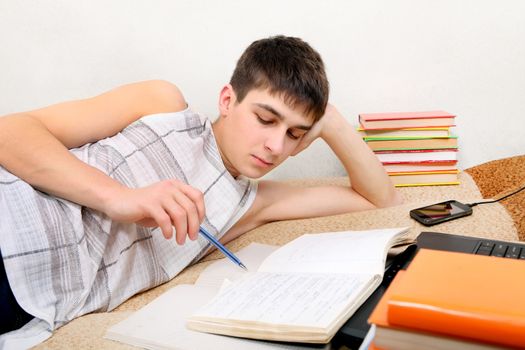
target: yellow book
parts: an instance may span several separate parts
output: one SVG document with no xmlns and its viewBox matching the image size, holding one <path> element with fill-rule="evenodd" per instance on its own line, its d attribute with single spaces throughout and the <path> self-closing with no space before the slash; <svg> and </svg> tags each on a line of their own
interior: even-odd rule
<svg viewBox="0 0 525 350">
<path fill-rule="evenodd" d="M 455 185 L 459 184 L 458 170 L 452 170 L 450 171 L 422 172 L 391 173 L 389 175 L 395 187 L 421 186 L 436 185 Z"/>
</svg>

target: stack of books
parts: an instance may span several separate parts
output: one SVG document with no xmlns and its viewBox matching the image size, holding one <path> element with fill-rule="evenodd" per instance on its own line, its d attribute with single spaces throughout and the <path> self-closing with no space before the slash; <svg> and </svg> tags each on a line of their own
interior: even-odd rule
<svg viewBox="0 0 525 350">
<path fill-rule="evenodd" d="M 525 262 L 517 259 L 503 258 L 454 252 L 422 249 L 417 254 L 405 272 L 400 270 L 370 316 L 369 323 L 375 325 L 375 334 L 370 349 L 395 350 L 423 349 L 428 350 L 485 349 L 525 349 L 525 299 L 523 295 L 524 282 L 521 278 L 525 271 Z"/>
<path fill-rule="evenodd" d="M 454 185 L 459 183 L 458 179 L 457 158 L 458 148 L 457 137 L 451 134 L 450 128 L 455 126 L 455 116 L 445 111 L 427 111 L 425 112 L 381 113 L 359 114 L 359 120 L 360 126 L 358 130 L 367 144 L 372 149 L 384 166 L 395 186 Z"/>
</svg>

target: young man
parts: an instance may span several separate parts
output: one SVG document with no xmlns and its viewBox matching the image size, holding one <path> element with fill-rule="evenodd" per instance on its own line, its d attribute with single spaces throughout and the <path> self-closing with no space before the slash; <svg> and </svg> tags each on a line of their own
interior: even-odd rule
<svg viewBox="0 0 525 350">
<path fill-rule="evenodd" d="M 328 85 L 321 56 L 305 42 L 297 38 L 278 36 L 254 42 L 241 56 L 229 84 L 222 88 L 219 99 L 220 116 L 213 124 L 188 108 L 181 92 L 173 84 L 162 81 L 148 81 L 123 86 L 89 99 L 68 102 L 0 118 L 0 245 L 4 266 L 2 303 L 13 322 L 2 323 L 2 333 L 17 329 L 30 320 L 24 327 L 11 333 L 34 342 L 43 340 L 52 330 L 85 313 L 112 309 L 136 293 L 168 281 L 189 264 L 201 258 L 209 249 L 209 243 L 197 235 L 201 224 L 224 243 L 266 222 L 337 214 L 399 204 L 399 197 L 377 159 L 336 108 L 328 104 Z M 327 186 L 299 188 L 273 181 L 254 181 L 306 147 L 317 138 L 322 138 L 340 159 L 351 181 L 346 187 Z M 174 227 L 176 244 L 172 238 Z"/>
</svg>

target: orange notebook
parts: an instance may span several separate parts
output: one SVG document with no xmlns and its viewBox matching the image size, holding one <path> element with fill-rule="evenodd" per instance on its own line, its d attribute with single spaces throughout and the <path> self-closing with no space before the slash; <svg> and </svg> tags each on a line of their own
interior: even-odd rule
<svg viewBox="0 0 525 350">
<path fill-rule="evenodd" d="M 428 250 L 421 249 L 418 253 L 402 278 L 391 293 L 388 303 L 388 321 L 391 325 L 454 336 L 518 348 L 525 348 L 525 261 L 520 260 L 451 252 Z"/>
<path fill-rule="evenodd" d="M 485 343 L 475 342 L 459 337 L 446 336 L 430 332 L 426 332 L 391 325 L 388 320 L 388 303 L 393 292 L 395 292 L 402 280 L 406 271 L 400 270 L 376 306 L 369 318 L 368 323 L 376 325 L 375 335 L 373 342 L 376 349 L 395 350 L 418 350 L 422 349 L 429 350 L 455 350 L 459 349 L 480 350 L 491 350 L 502 349 L 501 347 L 489 345 Z"/>
</svg>

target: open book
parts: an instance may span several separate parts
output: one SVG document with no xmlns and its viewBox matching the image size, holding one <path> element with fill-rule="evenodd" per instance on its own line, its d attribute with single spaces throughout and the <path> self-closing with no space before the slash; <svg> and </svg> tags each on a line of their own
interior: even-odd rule
<svg viewBox="0 0 525 350">
<path fill-rule="evenodd" d="M 147 305 L 124 320 L 108 329 L 105 336 L 106 338 L 149 349 L 184 349 L 211 348 L 215 350 L 228 350 L 240 348 L 248 350 L 279 349 L 323 349 L 316 345 L 309 346 L 305 344 L 279 343 L 231 337 L 194 331 L 186 328 L 186 320 L 197 314 L 197 310 L 228 289 L 228 283 L 251 275 L 233 264 L 227 259 L 220 259 L 207 266 L 193 285 L 181 284 L 169 290 Z M 327 267 L 331 274 L 343 268 L 351 269 L 359 275 L 367 274 L 373 281 L 359 297 L 355 302 L 354 310 L 361 304 L 380 281 L 383 273 L 386 255 L 389 247 L 406 241 L 405 229 L 389 229 L 385 230 L 352 231 L 306 235 L 326 242 L 317 246 L 319 251 L 306 250 L 299 248 L 307 259 L 309 254 L 312 262 L 324 260 L 316 267 L 327 266 L 330 259 L 336 268 Z M 276 255 L 282 255 L 282 248 L 287 256 L 288 245 L 281 247 L 254 243 L 235 253 L 251 271 L 257 271 L 266 258 L 266 265 L 274 251 Z M 275 339 L 265 332 L 260 338 L 266 340 Z M 352 291 L 357 287 L 353 286 L 343 294 L 351 293 L 350 298 L 354 298 Z M 342 317 L 342 321 L 351 316 L 351 311 L 346 316 Z M 261 291 L 266 289 L 266 286 L 260 286 Z"/>
<path fill-rule="evenodd" d="M 278 249 L 265 258 L 257 270 L 248 265 L 250 271 L 222 288 L 214 298 L 195 312 L 187 321 L 188 328 L 199 331 L 245 338 L 308 343 L 328 343 L 341 326 L 369 296 L 381 282 L 385 267 L 385 262 L 389 248 L 397 244 L 406 242 L 406 228 L 362 231 L 346 231 L 304 235 Z"/>
<path fill-rule="evenodd" d="M 151 302 L 122 321 L 109 328 L 105 334 L 105 338 L 140 347 L 153 350 L 168 349 L 189 350 L 200 349 L 227 350 L 237 349 L 250 350 L 271 350 L 275 349 L 290 350 L 312 350 L 329 349 L 325 346 L 321 347 L 302 344 L 280 343 L 230 337 L 193 331 L 186 328 L 186 319 L 200 307 L 210 301 L 218 292 L 226 278 L 233 279 L 240 278 L 245 272 L 229 260 L 224 258 L 216 261 L 207 266 L 194 284 L 181 284 L 172 288 Z M 263 244 L 253 243 L 235 254 L 251 269 L 256 269 L 263 259 L 279 247 Z"/>
</svg>

